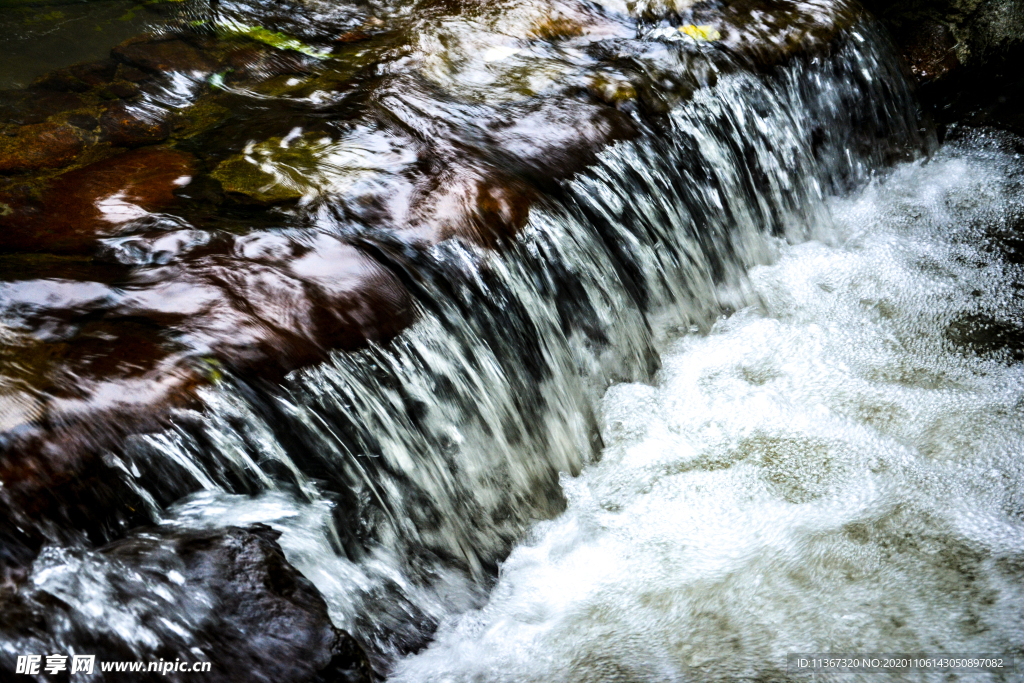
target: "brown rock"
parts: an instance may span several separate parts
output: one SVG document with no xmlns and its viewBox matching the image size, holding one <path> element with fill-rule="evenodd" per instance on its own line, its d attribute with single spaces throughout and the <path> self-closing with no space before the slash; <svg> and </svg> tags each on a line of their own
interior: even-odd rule
<svg viewBox="0 0 1024 683">
<path fill-rule="evenodd" d="M 335 38 L 332 42 L 342 44 L 360 42 L 368 40 L 373 37 L 369 34 L 360 30 L 350 31 L 342 34 Z"/>
<path fill-rule="evenodd" d="M 116 66 L 115 79 L 137 83 L 145 80 L 151 78 L 150 74 L 138 68 L 123 63 Z"/>
<path fill-rule="evenodd" d="M 146 271 L 127 287 L 126 295 L 116 307 L 116 316 L 151 319 L 176 330 L 180 339 L 200 353 L 211 354 L 226 364 L 240 370 L 256 369 L 273 376 L 322 360 L 330 349 L 354 350 L 372 342 L 386 342 L 412 323 L 414 314 L 411 297 L 402 284 L 389 271 L 354 247 L 326 234 L 293 239 L 267 233 L 255 233 L 237 240 L 229 253 L 204 253 L 176 264 Z"/>
<path fill-rule="evenodd" d="M 67 68 L 56 70 L 43 75 L 37 78 L 31 83 L 30 88 L 44 90 L 52 90 L 60 92 L 83 92 L 89 89 L 90 85 L 82 81 Z"/>
<path fill-rule="evenodd" d="M 536 192 L 526 184 L 499 173 L 476 172 L 463 168 L 444 174 L 436 186 L 431 186 L 414 208 L 412 227 L 398 232 L 415 241 L 433 244 L 445 239 L 456 237 L 481 246 L 495 248 L 502 242 L 512 239 L 526 225 L 531 205 L 536 198 Z"/>
<path fill-rule="evenodd" d="M 87 253 L 95 248 L 96 238 L 111 234 L 123 224 L 170 205 L 176 201 L 173 191 L 187 182 L 194 170 L 194 159 L 189 154 L 164 148 L 147 148 L 129 152 L 90 165 L 61 176 L 37 199 L 31 199 L 24 191 L 19 194 L 14 191 L 0 194 L 0 203 L 9 208 L 0 217 L 0 247 L 10 250 L 43 250 L 53 253 Z"/>
<path fill-rule="evenodd" d="M 15 173 L 51 168 L 59 168 L 71 163 L 83 149 L 83 143 L 75 129 L 67 124 L 43 123 L 43 124 L 23 126 L 17 129 L 15 135 L 0 135 L 0 174 Z"/>
<path fill-rule="evenodd" d="M 110 106 L 100 118 L 100 128 L 103 138 L 115 146 L 134 147 L 156 143 L 166 139 L 170 133 L 170 125 L 168 121 L 168 112 L 152 108 L 146 109 L 121 102 Z"/>
<path fill-rule="evenodd" d="M 134 354 L 134 362 L 147 361 L 148 371 L 118 378 L 73 377 L 74 365 L 51 364 L 53 370 L 67 372 L 77 396 L 46 397 L 27 421 L 0 436 L 0 537 L 4 536 L 5 523 L 13 523 L 22 537 L 17 543 L 30 551 L 41 542 L 40 534 L 67 534 L 69 539 L 83 531 L 96 540 L 108 539 L 120 525 L 138 525 L 144 518 L 145 505 L 122 477 L 103 462 L 102 455 L 120 445 L 126 436 L 166 429 L 173 410 L 193 405 L 195 389 L 206 381 L 173 356 L 146 359 Z M 120 349 L 109 355 L 116 359 Z"/>
<path fill-rule="evenodd" d="M 61 92 L 85 92 L 91 88 L 108 82 L 113 79 L 118 64 L 110 59 L 93 62 L 83 63 L 52 71 L 35 79 L 30 86 L 30 90 L 51 90 Z"/>
<path fill-rule="evenodd" d="M 216 69 L 216 61 L 202 51 L 180 39 L 165 39 L 149 37 L 141 37 L 128 40 L 112 49 L 111 55 L 114 59 L 147 72 L 156 73 L 168 72 L 209 73 Z"/>
<path fill-rule="evenodd" d="M 71 92 L 62 92 L 46 89 L 25 89 L 0 92 L 0 121 L 18 125 L 43 123 L 55 115 L 84 107 L 85 103 L 79 95 Z"/>
<path fill-rule="evenodd" d="M 138 85 L 130 81 L 117 80 L 108 84 L 98 91 L 98 94 L 105 99 L 129 99 L 138 96 L 141 91 Z"/>
<path fill-rule="evenodd" d="M 83 63 L 69 67 L 70 70 L 78 79 L 87 84 L 94 87 L 108 82 L 114 78 L 118 65 L 114 60 L 108 58 L 99 61 Z"/>
<path fill-rule="evenodd" d="M 96 539 L 103 539 L 122 522 L 137 524 L 144 508 L 131 488 L 104 464 L 101 455 L 120 444 L 127 435 L 164 429 L 173 410 L 193 403 L 195 388 L 207 382 L 160 326 L 146 320 L 121 320 L 103 316 L 117 300 L 119 291 L 101 282 L 64 278 L 98 276 L 108 280 L 116 273 L 104 273 L 108 268 L 61 267 L 61 260 L 51 258 L 24 270 L 38 271 L 37 278 L 0 282 L 0 315 L 18 331 L 6 334 L 0 350 L 0 386 L 15 387 L 14 400 L 0 400 L 7 408 L 0 435 L 0 519 L 12 522 L 28 535 L 18 543 L 31 550 L 37 532 L 48 528 L 76 534 L 84 530 Z M 20 268 L 4 272 L 14 276 L 31 275 Z M 4 536 L 4 523 L 0 521 L 0 537 Z"/>
</svg>

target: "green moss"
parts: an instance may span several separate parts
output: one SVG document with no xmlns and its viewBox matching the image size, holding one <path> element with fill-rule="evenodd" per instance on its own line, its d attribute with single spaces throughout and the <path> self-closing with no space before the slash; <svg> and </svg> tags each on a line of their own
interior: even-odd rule
<svg viewBox="0 0 1024 683">
<path fill-rule="evenodd" d="M 232 21 L 221 21 L 213 24 L 213 28 L 220 33 L 229 36 L 243 36 L 282 50 L 290 50 L 318 58 L 329 56 L 329 51 L 318 49 L 290 36 L 258 26 L 250 26 Z M 206 26 L 210 23 L 202 19 L 191 22 L 193 27 L 201 27 Z"/>
<path fill-rule="evenodd" d="M 627 80 L 603 74 L 598 74 L 591 80 L 588 88 L 592 94 L 605 103 L 617 106 L 637 98 L 636 88 Z"/>
<path fill-rule="evenodd" d="M 210 101 L 201 99 L 195 105 L 177 113 L 173 122 L 174 136 L 179 139 L 188 138 L 210 129 L 232 117 L 232 112 L 228 108 Z"/>
<path fill-rule="evenodd" d="M 242 200 L 265 205 L 296 201 L 312 189 L 307 178 L 316 172 L 317 160 L 313 151 L 302 144 L 284 147 L 280 138 L 272 138 L 255 146 L 243 155 L 237 155 L 221 162 L 211 175 L 219 182 L 226 193 Z"/>
</svg>

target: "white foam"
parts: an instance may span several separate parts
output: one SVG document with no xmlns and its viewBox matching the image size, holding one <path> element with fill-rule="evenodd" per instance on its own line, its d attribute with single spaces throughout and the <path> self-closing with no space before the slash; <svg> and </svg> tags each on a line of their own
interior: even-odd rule
<svg viewBox="0 0 1024 683">
<path fill-rule="evenodd" d="M 778 262 L 753 269 L 749 277 L 761 303 L 720 321 L 709 335 L 683 337 L 665 354 L 657 385 L 621 384 L 610 389 L 604 399 L 604 458 L 575 478 L 563 478 L 569 509 L 554 521 L 540 523 L 508 559 L 487 607 L 443 624 L 432 647 L 399 663 L 395 681 L 655 681 L 785 676 L 787 652 L 1020 653 L 1024 640 L 1024 370 L 1010 358 L 1024 328 L 1020 296 L 1022 271 L 1001 256 L 1000 241 L 1024 214 L 1021 158 L 981 135 L 959 148 L 947 148 L 930 162 L 906 166 L 851 198 L 831 203 L 836 230 L 828 240 L 781 247 Z"/>
</svg>

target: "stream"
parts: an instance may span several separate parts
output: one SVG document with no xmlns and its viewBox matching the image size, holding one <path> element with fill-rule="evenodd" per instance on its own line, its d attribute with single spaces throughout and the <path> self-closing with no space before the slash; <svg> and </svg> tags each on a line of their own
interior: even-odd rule
<svg viewBox="0 0 1024 683">
<path fill-rule="evenodd" d="M 712 4 L 665 12 L 660 4 L 562 3 L 560 11 L 581 26 L 535 43 L 494 43 L 532 21 L 531 2 L 447 15 L 401 3 L 379 3 L 374 13 L 418 38 L 381 37 L 387 67 L 329 68 L 315 65 L 232 82 L 241 71 L 170 70 L 130 106 L 193 112 L 206 98 L 237 114 L 209 130 L 150 144 L 199 160 L 177 161 L 175 198 L 154 209 L 127 190 L 109 200 L 95 241 L 58 248 L 13 236 L 2 263 L 33 254 L 0 278 L 0 339 L 14 348 L 0 387 L 11 399 L 11 452 L 69 453 L 61 463 L 94 453 L 132 511 L 80 524 L 70 502 L 32 529 L 34 508 L 12 497 L 9 558 L 33 555 L 5 589 L 35 610 L 62 605 L 44 628 L 0 630 L 0 664 L 34 651 L 87 652 L 94 642 L 139 660 L 186 651 L 214 656 L 204 639 L 211 608 L 170 573 L 101 547 L 130 533 L 160 538 L 266 524 L 288 560 L 323 596 L 332 623 L 358 640 L 377 676 L 396 681 L 809 681 L 786 664 L 791 653 L 984 653 L 1024 659 L 1024 241 L 1024 142 L 1005 131 L 954 126 L 939 142 L 884 31 L 845 3 Z M 288 54 L 317 55 L 328 31 L 370 25 L 360 13 L 307 2 L 311 20 L 281 19 L 279 29 L 305 41 Z M 37 344 L 80 344 L 88 336 L 111 343 L 48 385 L 32 385 Z M 154 369 L 189 380 L 191 403 L 173 404 L 165 421 L 134 430 L 129 395 L 148 411 Z M 164 351 L 101 377 L 97 358 L 143 323 Z M 576 103 L 583 73 L 636 84 L 625 106 L 623 85 L 592 111 Z M 1013 681 L 1014 673 L 902 672 L 886 681 Z M 1 64 L 11 88 L 92 54 L 84 52 L 44 68 Z M 93 414 L 115 427 L 53 442 L 41 423 L 74 431 Z M 471 232 L 454 218 L 480 195 L 498 203 Z M 240 159 L 265 173 L 258 191 L 227 174 Z M 258 3 L 226 3 L 224 11 L 249 20 Z M 329 325 L 318 311 L 331 306 L 357 312 Z M 479 224 L 498 214 L 505 234 L 491 238 Z M 374 263 L 369 277 L 345 267 L 357 257 Z M 351 319 L 384 331 L 348 335 Z M 812 680 L 877 680 L 822 672 Z M 383 294 L 350 296 L 364 281 Z M 460 191 L 461 173 L 483 190 Z"/>
</svg>

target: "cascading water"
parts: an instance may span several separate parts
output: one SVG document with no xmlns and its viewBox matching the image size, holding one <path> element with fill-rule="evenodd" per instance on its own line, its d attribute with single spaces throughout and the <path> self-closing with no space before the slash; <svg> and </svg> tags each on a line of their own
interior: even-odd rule
<svg viewBox="0 0 1024 683">
<path fill-rule="evenodd" d="M 787 655 L 794 653 L 988 653 L 1019 656 L 1024 638 L 1022 602 L 1021 449 L 1024 443 L 1020 346 L 1005 333 L 1024 322 L 1018 291 L 1024 273 L 999 255 L 1000 233 L 1024 208 L 1020 153 L 982 133 L 945 148 L 929 162 L 908 165 L 851 197 L 828 202 L 834 222 L 818 241 L 780 246 L 775 262 L 750 271 L 753 305 L 717 322 L 707 335 L 686 335 L 666 349 L 657 385 L 626 383 L 611 387 L 603 401 L 604 458 L 577 477 L 562 480 L 570 503 L 560 518 L 537 525 L 507 561 L 487 607 L 446 624 L 433 646 L 400 664 L 394 680 L 592 681 L 789 680 Z M 963 672 L 959 680 L 1015 680 L 1012 665 L 1004 672 Z M 904 680 L 952 680 L 947 673 L 903 672 Z M 850 674 L 819 674 L 822 680 L 850 680 Z"/>
<path fill-rule="evenodd" d="M 973 356 L 982 320 L 1021 324 L 1012 293 L 1017 271 L 970 240 L 1021 211 L 1022 188 L 1004 179 L 1020 171 L 1016 158 L 989 141 L 984 152 L 948 147 L 935 157 L 905 78 L 872 25 L 845 28 L 829 47 L 758 76 L 738 66 L 675 107 L 658 129 L 614 146 L 533 213 L 521 238 L 499 254 L 448 241 L 420 254 L 381 241 L 369 246 L 417 296 L 419 321 L 394 341 L 293 374 L 279 393 L 227 377 L 205 393 L 203 411 L 180 415 L 174 430 L 133 439 L 111 462 L 124 470 L 165 527 L 203 528 L 263 522 L 279 529 L 286 556 L 326 596 L 335 623 L 363 640 L 380 668 L 403 680 L 680 680 L 693 676 L 773 678 L 790 650 L 1019 650 L 1020 496 L 1020 372 L 997 342 L 988 356 Z M 36 562 L 30 592 L 76 596 L 75 608 L 143 654 L 175 627 L 145 618 L 140 606 L 107 601 L 117 564 L 97 553 L 50 548 Z M 404 660 L 426 643 L 440 624 L 436 643 Z M 656 28 L 644 41 L 667 40 Z M 970 200 L 988 192 L 987 206 Z"/>
</svg>

